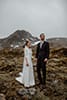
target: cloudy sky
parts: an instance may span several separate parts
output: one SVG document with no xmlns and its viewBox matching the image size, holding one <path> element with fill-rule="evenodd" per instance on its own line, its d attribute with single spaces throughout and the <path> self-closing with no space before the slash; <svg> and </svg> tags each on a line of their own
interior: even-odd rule
<svg viewBox="0 0 67 100">
<path fill-rule="evenodd" d="M 45 33 L 47 38 L 54 37 L 67 37 L 67 0 L 0 0 L 0 38 L 6 37 L 7 36 L 14 32 L 14 31 L 19 30 L 24 30 L 28 31 L 34 35 L 35 36 L 39 36 L 40 33 L 43 32 Z"/>
</svg>

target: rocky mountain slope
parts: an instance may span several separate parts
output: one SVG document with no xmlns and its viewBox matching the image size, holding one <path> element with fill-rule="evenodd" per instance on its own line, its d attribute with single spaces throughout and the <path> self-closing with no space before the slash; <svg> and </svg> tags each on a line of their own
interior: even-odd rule
<svg viewBox="0 0 67 100">
<path fill-rule="evenodd" d="M 28 38 L 33 42 L 35 42 L 39 40 L 35 37 L 34 37 L 29 33 L 25 31 L 16 31 L 16 32 L 12 34 L 8 37 L 0 40 L 0 46 L 3 47 L 2 51 L 0 48 L 0 100 L 67 100 L 67 38 L 54 38 L 46 40 L 49 41 L 50 45 L 50 56 L 49 60 L 47 64 L 47 72 L 46 85 L 45 89 L 41 90 L 41 88 L 38 84 L 37 72 L 36 65 L 36 61 L 33 60 L 34 75 L 35 75 L 36 86 L 35 87 L 37 92 L 36 93 L 34 96 L 28 95 L 19 95 L 18 93 L 20 90 L 21 88 L 23 91 L 24 87 L 24 86 L 16 81 L 15 79 L 18 75 L 23 69 L 23 61 L 24 53 L 23 48 L 17 47 L 19 48 L 9 48 L 11 47 L 20 45 L 21 46 L 22 46 L 27 38 Z M 35 56 L 36 50 L 36 46 L 34 46 L 34 49 L 32 46 L 33 52 L 33 56 Z M 8 48 L 4 48 L 5 47 L 10 47 Z"/>
<path fill-rule="evenodd" d="M 41 91 L 41 89 L 39 85 L 38 84 L 37 72 L 36 67 L 36 63 L 33 59 L 34 69 L 36 84 L 36 91 L 37 91 L 36 95 L 33 96 L 29 95 L 19 95 L 18 92 L 21 88 L 23 90 L 24 88 L 22 84 L 18 83 L 15 79 L 18 75 L 18 73 L 22 71 L 23 67 L 23 58 L 24 52 L 23 54 L 23 49 L 18 48 L 14 49 L 10 49 L 8 48 L 6 49 L 0 50 L 0 98 L 4 98 L 5 99 L 0 99 L 1 100 L 67 100 L 67 48 L 55 48 L 50 50 L 50 58 L 47 65 L 47 72 L 46 85 L 45 89 Z M 33 49 L 33 56 L 35 56 L 36 47 L 34 48 Z"/>
<path fill-rule="evenodd" d="M 32 43 L 34 43 L 40 40 L 38 38 L 33 36 L 28 32 L 24 30 L 17 30 L 17 31 L 10 35 L 6 38 L 2 39 L 0 39 L 0 48 L 9 47 L 13 47 L 14 48 L 18 47 L 23 46 L 26 40 L 26 39 L 30 39 Z M 46 40 L 50 43 L 50 47 L 52 48 L 59 47 L 67 47 L 67 38 L 50 38 Z"/>
<path fill-rule="evenodd" d="M 18 46 L 16 47 L 20 46 L 24 46 L 23 45 L 26 40 L 26 39 L 30 39 L 33 44 L 35 42 L 39 39 L 33 36 L 28 32 L 23 30 L 19 31 L 21 30 L 18 30 L 6 38 L 2 39 L 0 39 L 0 48 L 3 47 L 13 47 Z"/>
<path fill-rule="evenodd" d="M 67 47 L 67 38 L 51 38 L 46 40 L 50 43 L 50 47 L 52 48 L 63 47 Z"/>
</svg>

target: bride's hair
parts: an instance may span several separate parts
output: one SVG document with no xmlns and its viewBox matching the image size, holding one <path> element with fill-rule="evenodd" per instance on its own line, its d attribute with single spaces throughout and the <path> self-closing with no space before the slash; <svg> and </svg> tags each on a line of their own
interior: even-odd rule
<svg viewBox="0 0 67 100">
<path fill-rule="evenodd" d="M 27 47 L 27 45 L 30 40 L 28 39 L 26 39 L 26 41 L 24 45 L 23 46 L 24 49 L 26 45 Z"/>
<path fill-rule="evenodd" d="M 25 45 L 27 45 L 30 40 L 28 39 L 27 38 Z"/>
</svg>

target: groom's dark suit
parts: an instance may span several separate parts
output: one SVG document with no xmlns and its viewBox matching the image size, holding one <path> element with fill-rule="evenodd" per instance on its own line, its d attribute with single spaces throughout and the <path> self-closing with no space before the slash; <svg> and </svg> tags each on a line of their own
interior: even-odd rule
<svg viewBox="0 0 67 100">
<path fill-rule="evenodd" d="M 45 41 L 44 41 L 41 47 L 40 46 L 40 42 L 37 46 L 36 56 L 37 60 L 37 68 L 38 78 L 41 84 L 46 84 L 46 62 L 44 62 L 44 59 L 47 58 L 48 60 L 49 56 L 49 43 Z M 41 73 L 41 69 L 42 71 L 42 76 Z"/>
</svg>

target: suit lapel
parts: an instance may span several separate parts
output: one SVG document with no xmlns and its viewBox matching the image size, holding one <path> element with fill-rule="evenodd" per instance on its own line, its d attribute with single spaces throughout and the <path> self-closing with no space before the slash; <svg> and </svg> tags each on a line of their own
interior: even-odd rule
<svg viewBox="0 0 67 100">
<path fill-rule="evenodd" d="M 45 40 L 43 44 L 42 43 L 42 48 L 40 48 L 40 42 L 39 45 L 39 49 L 42 49 L 44 45 L 45 47 L 46 43 Z"/>
<path fill-rule="evenodd" d="M 40 42 L 39 44 L 39 49 L 40 47 Z"/>
<path fill-rule="evenodd" d="M 42 49 L 44 45 L 44 48 L 46 44 L 45 40 L 43 44 L 42 45 Z"/>
</svg>

